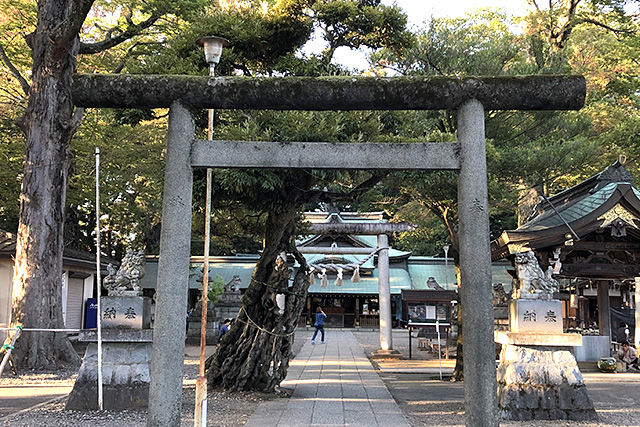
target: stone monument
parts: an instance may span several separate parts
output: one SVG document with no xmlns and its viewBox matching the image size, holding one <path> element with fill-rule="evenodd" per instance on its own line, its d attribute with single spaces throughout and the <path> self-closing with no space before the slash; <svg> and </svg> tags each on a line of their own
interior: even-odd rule
<svg viewBox="0 0 640 427">
<path fill-rule="evenodd" d="M 141 296 L 142 292 L 138 282 L 144 275 L 144 253 L 129 250 L 117 271 L 112 265 L 107 266 L 109 274 L 102 282 L 109 295 L 101 298 L 101 309 L 99 314 L 102 327 L 102 354 L 103 408 L 109 410 L 116 410 L 146 408 L 148 403 L 150 375 L 149 370 L 152 353 L 152 331 L 150 327 L 151 298 Z M 97 330 L 83 330 L 79 335 L 79 340 L 89 342 L 83 361 L 73 388 L 66 405 L 66 409 L 77 410 L 98 410 L 98 361 Z"/>
<path fill-rule="evenodd" d="M 534 252 L 515 253 L 516 277 L 514 281 L 513 298 L 509 303 L 509 331 L 496 331 L 496 342 L 502 345 L 497 375 L 498 387 L 498 405 L 502 418 L 509 420 L 596 420 L 597 416 L 576 361 L 570 350 L 572 346 L 581 346 L 582 335 L 563 333 L 561 301 L 552 298 L 558 287 L 558 282 L 551 276 L 561 268 L 558 257 L 546 271 L 541 270 Z"/>
<path fill-rule="evenodd" d="M 239 275 L 234 275 L 232 279 L 225 285 L 223 293 L 218 296 L 218 301 L 215 303 L 208 301 L 207 310 L 207 324 L 206 341 L 208 345 L 216 344 L 218 336 L 219 329 L 224 319 L 235 319 L 242 305 L 242 293 L 240 292 L 242 281 Z M 198 343 L 200 340 L 202 316 L 202 302 L 200 299 L 188 318 L 187 343 Z M 202 283 L 202 270 L 200 276 L 195 280 Z"/>
</svg>

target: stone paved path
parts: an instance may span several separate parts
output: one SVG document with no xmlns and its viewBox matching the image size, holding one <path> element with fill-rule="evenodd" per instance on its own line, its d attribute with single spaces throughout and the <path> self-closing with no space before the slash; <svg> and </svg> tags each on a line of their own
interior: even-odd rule
<svg viewBox="0 0 640 427">
<path fill-rule="evenodd" d="M 312 345 L 310 341 L 306 343 L 291 364 L 286 380 L 282 384 L 282 388 L 293 389 L 293 393 L 290 399 L 279 399 L 263 403 L 248 421 L 246 427 L 276 426 L 280 427 L 321 426 L 389 426 L 400 427 L 409 426 L 402 412 L 369 361 L 352 333 L 347 331 L 327 331 L 327 344 Z"/>
</svg>

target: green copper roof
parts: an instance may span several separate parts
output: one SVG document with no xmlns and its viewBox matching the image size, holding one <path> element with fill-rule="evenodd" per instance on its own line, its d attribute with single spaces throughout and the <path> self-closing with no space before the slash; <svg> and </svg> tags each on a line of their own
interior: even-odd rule
<svg viewBox="0 0 640 427">
<path fill-rule="evenodd" d="M 407 263 L 391 263 L 390 268 L 390 285 L 392 294 L 400 294 L 400 289 L 429 289 L 426 284 L 429 277 L 434 277 L 438 284 L 448 290 L 456 290 L 454 261 L 450 260 L 445 267 L 444 258 L 424 257 L 411 257 Z M 328 274 L 328 287 L 321 287 L 321 281 L 316 274 L 315 283 L 309 287 L 309 293 L 314 294 L 378 294 L 378 270 L 361 271 L 361 280 L 357 283 L 351 282 L 352 272 L 345 272 L 343 276 L 343 286 L 335 286 L 336 274 Z M 242 256 L 238 257 L 212 257 L 210 267 L 210 276 L 212 280 L 219 274 L 227 284 L 236 275 L 240 277 L 242 289 L 248 287 L 258 256 Z M 506 271 L 509 262 L 500 262 L 492 264 L 492 283 L 503 283 L 508 289 L 511 282 L 511 277 Z M 146 264 L 146 272 L 140 283 L 143 288 L 155 288 L 157 275 L 157 260 L 149 259 Z M 191 269 L 191 273 L 189 277 L 189 289 L 201 289 L 201 262 L 193 262 Z"/>
<path fill-rule="evenodd" d="M 609 199 L 616 189 L 619 183 L 610 183 L 592 194 L 578 201 L 572 205 L 565 208 L 558 206 L 562 219 L 558 214 L 552 210 L 548 211 L 519 228 L 517 231 L 536 231 L 544 229 L 552 228 L 563 225 L 562 218 L 568 223 L 571 223 L 584 217 L 593 212 Z M 637 190 L 634 190 L 637 196 Z"/>
</svg>

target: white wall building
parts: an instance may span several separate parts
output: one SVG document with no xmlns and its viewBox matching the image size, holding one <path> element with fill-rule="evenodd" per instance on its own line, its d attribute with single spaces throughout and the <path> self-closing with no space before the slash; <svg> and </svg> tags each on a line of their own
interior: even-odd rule
<svg viewBox="0 0 640 427">
<path fill-rule="evenodd" d="M 62 309 L 66 328 L 84 328 L 86 301 L 95 295 L 95 255 L 86 252 L 66 248 L 63 255 L 63 274 L 60 281 L 62 289 Z M 14 261 L 16 245 L 16 235 L 0 230 L 0 327 L 8 327 L 10 323 L 12 287 L 14 270 Z"/>
</svg>

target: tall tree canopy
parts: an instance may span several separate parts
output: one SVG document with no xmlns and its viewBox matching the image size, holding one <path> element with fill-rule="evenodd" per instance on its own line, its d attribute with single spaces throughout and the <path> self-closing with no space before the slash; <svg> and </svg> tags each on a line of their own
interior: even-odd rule
<svg viewBox="0 0 640 427">
<path fill-rule="evenodd" d="M 64 224 L 71 157 L 71 140 L 81 122 L 84 111 L 73 107 L 70 91 L 73 74 L 76 70 L 76 57 L 81 52 L 96 54 L 119 45 L 142 34 L 155 25 L 161 17 L 170 13 L 176 16 L 193 6 L 196 2 L 144 2 L 138 10 L 117 2 L 96 3 L 91 20 L 87 18 L 94 4 L 93 0 L 77 1 L 50 1 L 42 0 L 35 9 L 32 2 L 9 2 L 2 12 L 10 15 L 2 22 L 10 31 L 4 33 L 0 51 L 0 58 L 23 92 L 20 96 L 13 87 L 9 94 L 13 103 L 23 104 L 26 97 L 26 109 L 17 122 L 26 138 L 24 164 L 21 180 L 20 205 L 12 300 L 12 323 L 32 328 L 63 329 L 61 294 L 62 258 L 64 243 Z M 17 363 L 30 368 L 52 368 L 62 362 L 79 363 L 79 359 L 64 333 L 37 332 L 28 334 L 16 344 L 15 354 Z M 120 11 L 115 15 L 120 17 L 107 28 L 100 25 L 100 14 L 111 11 Z M 21 27 L 10 27 L 14 19 L 25 24 Z M 30 56 L 31 73 L 23 72 Z M 15 55 L 15 60 L 11 61 L 10 54 Z"/>
<path fill-rule="evenodd" d="M 192 41 L 199 36 L 213 33 L 231 38 L 235 45 L 227 51 L 217 71 L 226 74 L 240 72 L 246 75 L 286 73 L 316 75 L 340 71 L 323 58 L 298 58 L 294 53 L 310 37 L 314 22 L 321 23 L 324 17 L 318 10 L 352 2 L 361 16 L 348 24 L 361 45 L 378 46 L 391 45 L 391 36 L 404 30 L 405 21 L 395 8 L 383 8 L 378 1 L 357 2 L 321 1 L 217 2 L 212 4 L 203 1 L 147 2 L 135 6 L 109 1 L 86 1 L 40 1 L 36 10 L 28 1 L 7 9 L 26 23 L 22 28 L 32 28 L 30 34 L 21 34 L 18 26 L 2 40 L 1 57 L 17 88 L 23 91 L 23 96 L 13 89 L 13 111 L 19 111 L 21 99 L 27 99 L 23 117 L 4 115 L 7 121 L 16 117 L 26 137 L 26 160 L 22 174 L 12 320 L 27 327 L 63 328 L 60 285 L 65 214 L 75 228 L 67 227 L 68 234 L 81 235 L 80 245 L 90 246 L 92 208 L 86 197 L 89 190 L 90 153 L 87 142 L 102 146 L 116 139 L 122 146 L 115 150 L 104 149 L 110 182 L 105 185 L 109 209 L 107 248 L 111 255 L 117 255 L 128 237 L 138 235 L 151 249 L 158 225 L 159 200 L 148 194 L 159 194 L 161 182 L 141 147 L 162 158 L 162 148 L 154 134 L 159 128 L 153 120 L 165 113 L 158 111 L 87 112 L 84 126 L 80 128 L 85 111 L 73 107 L 69 89 L 75 69 L 141 73 L 202 73 L 206 68 L 202 54 Z M 256 183 L 270 190 L 271 200 L 252 199 L 253 210 L 265 209 L 268 234 L 263 259 L 258 269 L 269 275 L 278 254 L 290 240 L 293 231 L 295 214 L 305 202 L 314 200 L 312 188 L 317 178 L 308 172 L 293 175 L 287 172 L 251 179 L 252 171 L 235 180 L 231 193 Z M 60 362 L 79 362 L 64 334 L 37 333 L 20 341 L 15 351 L 19 363 L 33 368 L 54 366 Z M 248 295 L 262 295 L 267 278 L 259 275 Z M 257 300 L 247 301 L 247 308 L 259 319 L 265 316 Z M 232 116 L 252 118 L 249 112 L 227 113 L 230 130 L 240 122 Z M 25 72 L 30 51 L 32 72 Z M 128 163 L 134 161 L 136 173 L 129 172 Z M 17 49 L 23 35 L 27 48 Z M 67 197 L 68 188 L 79 191 L 72 197 Z M 287 343 L 277 348 L 287 356 Z M 81 143 L 76 146 L 71 143 L 74 134 Z M 242 126 L 251 126 L 252 120 L 246 120 Z M 380 34 L 373 36 L 379 25 Z"/>
<path fill-rule="evenodd" d="M 631 69 L 638 70 L 635 52 L 627 47 L 638 38 L 632 30 L 632 21 L 616 6 L 609 7 L 603 2 L 591 2 L 577 7 L 580 1 L 551 3 L 552 10 L 535 9 L 520 23 L 522 30 L 517 32 L 518 22 L 500 13 L 483 10 L 462 18 L 448 19 L 433 19 L 426 28 L 418 32 L 416 42 L 394 52 L 382 50 L 372 56 L 373 61 L 385 69 L 408 75 L 500 75 L 558 73 L 581 73 L 586 75 L 589 85 L 587 108 L 579 112 L 486 112 L 487 155 L 492 236 L 497 237 L 503 229 L 515 229 L 518 200 L 533 186 L 546 193 L 571 185 L 602 166 L 620 145 L 608 140 L 611 134 L 598 125 L 603 102 L 612 110 L 619 110 L 621 98 L 626 112 L 634 111 L 625 119 L 618 113 L 610 125 L 619 126 L 624 122 L 632 126 L 637 112 L 632 87 L 638 88 L 625 77 Z M 419 236 L 427 236 L 433 239 L 430 245 L 423 246 L 427 254 L 443 254 L 441 245 L 450 243 L 454 261 L 458 265 L 457 214 L 457 176 L 451 172 L 412 173 L 386 183 L 387 193 L 375 201 L 397 218 L 417 221 L 424 226 L 402 236 L 398 243 L 404 250 L 417 249 L 413 244 Z M 455 140 L 455 112 L 437 112 L 430 115 L 433 127 L 443 133 L 430 136 L 435 139 Z M 459 337 L 456 377 L 462 378 L 462 337 Z M 567 26 L 563 35 L 558 36 L 560 22 Z M 612 40 L 618 40 L 619 45 L 612 49 Z M 440 227 L 433 223 L 437 217 Z M 619 61 L 621 55 L 629 59 Z"/>
</svg>

